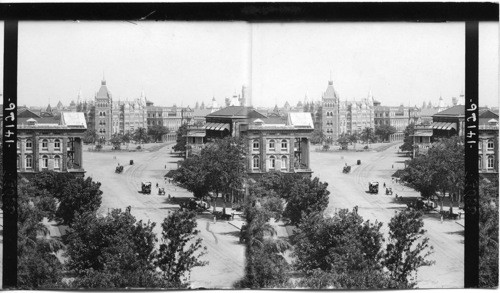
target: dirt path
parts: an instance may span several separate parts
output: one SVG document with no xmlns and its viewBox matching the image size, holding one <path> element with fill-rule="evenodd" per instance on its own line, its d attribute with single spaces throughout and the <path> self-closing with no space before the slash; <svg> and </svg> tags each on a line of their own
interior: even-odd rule
<svg viewBox="0 0 500 293">
<path fill-rule="evenodd" d="M 161 233 L 161 224 L 168 213 L 178 208 L 178 205 L 169 204 L 167 200 L 168 194 L 177 198 L 193 196 L 187 191 L 164 181 L 163 177 L 170 169 L 174 169 L 181 158 L 173 156 L 170 152 L 171 144 L 160 147 L 152 147 L 150 151 L 134 152 L 84 152 L 84 166 L 87 171 L 87 175 L 102 183 L 101 188 L 103 192 L 102 203 L 99 213 L 106 214 L 108 209 L 117 208 L 125 209 L 128 205 L 132 207 L 132 214 L 139 220 L 156 222 L 155 231 L 159 237 Z M 244 270 L 244 246 L 239 243 L 239 230 L 225 221 L 219 221 L 214 224 L 209 214 L 198 215 L 198 223 L 199 237 L 203 239 L 203 245 L 207 247 L 207 254 L 201 259 L 210 262 L 206 266 L 193 269 L 190 278 L 191 288 L 231 288 L 233 284 L 243 276 Z M 150 181 L 152 185 L 151 195 L 145 195 L 139 192 L 142 181 Z M 161 187 L 165 188 L 166 196 L 159 196 L 156 182 Z M 123 174 L 115 174 L 115 168 L 119 164 L 124 166 Z M 134 160 L 134 165 L 129 165 L 129 160 Z"/>
<path fill-rule="evenodd" d="M 328 182 L 331 194 L 327 213 L 334 213 L 336 208 L 346 208 L 351 209 L 355 206 L 359 207 L 359 214 L 368 220 L 383 222 L 383 230 L 386 234 L 388 230 L 387 224 L 394 213 L 405 208 L 404 204 L 395 200 L 394 196 L 385 195 L 384 182 L 402 197 L 417 197 L 418 193 L 406 187 L 391 182 L 391 175 L 399 168 L 404 168 L 404 160 L 408 159 L 397 155 L 394 147 L 387 147 L 378 152 L 374 151 L 362 152 L 337 152 L 333 153 L 311 152 L 311 165 L 314 172 L 313 176 L 318 176 L 320 180 Z M 463 236 L 463 227 L 452 221 L 445 221 L 441 223 L 438 218 L 431 215 L 424 215 L 424 227 L 435 252 L 429 257 L 436 262 L 433 266 L 420 268 L 417 278 L 419 288 L 463 288 L 463 257 L 464 253 Z M 378 181 L 380 185 L 380 191 L 378 195 L 367 193 L 369 181 Z M 342 174 L 342 167 L 346 164 L 353 166 L 350 174 Z M 362 165 L 355 165 L 358 158 L 362 161 Z"/>
</svg>

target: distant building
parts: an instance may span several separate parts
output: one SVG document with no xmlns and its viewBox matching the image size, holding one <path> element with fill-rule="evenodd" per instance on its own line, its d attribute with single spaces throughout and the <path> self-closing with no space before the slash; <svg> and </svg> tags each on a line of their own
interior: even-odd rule
<svg viewBox="0 0 500 293">
<path fill-rule="evenodd" d="M 18 113 L 18 118 L 17 127 L 18 131 L 17 150 L 17 165 L 18 173 L 27 176 L 39 172 L 49 170 L 57 172 L 64 172 L 73 173 L 79 176 L 83 176 L 85 172 L 83 165 L 83 141 L 82 143 L 83 134 L 87 129 L 86 122 L 83 113 L 76 113 L 62 112 L 59 122 L 52 117 L 41 117 L 29 110 L 25 109 Z"/>
<path fill-rule="evenodd" d="M 374 121 L 375 127 L 384 125 L 388 125 L 393 127 L 396 129 L 396 133 L 391 135 L 390 141 L 400 141 L 404 139 L 404 132 L 407 126 L 414 120 L 411 114 L 413 108 L 407 107 L 401 105 L 397 107 L 389 106 L 374 106 Z"/>
<path fill-rule="evenodd" d="M 333 82 L 331 79 L 322 98 L 321 109 L 322 112 L 320 116 L 322 121 L 321 125 L 321 129 L 326 138 L 329 138 L 335 141 L 343 134 L 359 133 L 366 128 L 375 128 L 374 120 L 375 116 L 374 111 L 374 100 L 370 91 L 368 97 L 358 101 L 340 101 L 340 98 L 333 86 Z"/>
</svg>

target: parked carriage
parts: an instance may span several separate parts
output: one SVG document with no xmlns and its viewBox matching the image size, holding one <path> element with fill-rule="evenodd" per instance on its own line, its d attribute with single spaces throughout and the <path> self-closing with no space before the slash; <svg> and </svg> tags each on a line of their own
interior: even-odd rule
<svg viewBox="0 0 500 293">
<path fill-rule="evenodd" d="M 115 173 L 122 173 L 124 168 L 124 167 L 120 165 L 121 166 L 117 166 L 115 170 Z"/>
<path fill-rule="evenodd" d="M 344 166 L 343 169 L 343 173 L 349 173 L 351 170 L 351 166 Z"/>
<path fill-rule="evenodd" d="M 369 193 L 374 193 L 378 194 L 379 190 L 379 183 L 377 182 L 370 182 L 369 185 Z"/>
<path fill-rule="evenodd" d="M 151 186 L 152 186 L 151 182 L 142 182 L 141 185 L 141 190 L 143 194 L 151 194 Z"/>
</svg>

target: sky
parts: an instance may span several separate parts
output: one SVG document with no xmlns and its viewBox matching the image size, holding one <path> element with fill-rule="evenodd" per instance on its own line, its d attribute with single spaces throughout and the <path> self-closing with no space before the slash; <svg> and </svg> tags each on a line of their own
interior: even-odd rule
<svg viewBox="0 0 500 293">
<path fill-rule="evenodd" d="M 195 102 L 209 104 L 213 96 L 221 105 L 225 98 L 240 93 L 243 85 L 251 87 L 252 105 L 272 107 L 277 103 L 280 107 L 287 101 L 293 105 L 307 97 L 308 101 L 320 100 L 330 78 L 342 100 L 359 100 L 368 96 L 369 92 L 384 105 L 422 105 L 423 101 L 436 103 L 441 95 L 446 103 L 464 91 L 465 41 L 465 26 L 464 22 L 450 23 L 285 23 L 200 22 L 21 22 L 19 26 L 19 77 L 18 102 L 30 106 L 56 105 L 59 100 L 66 105 L 77 98 L 79 91 L 82 99 L 93 99 L 104 77 L 115 101 L 139 98 L 142 92 L 157 105 L 194 106 Z M 479 97 L 481 105 L 498 106 L 498 23 L 480 23 L 480 70 Z M 3 27 L 0 34 L 3 41 Z"/>
</svg>

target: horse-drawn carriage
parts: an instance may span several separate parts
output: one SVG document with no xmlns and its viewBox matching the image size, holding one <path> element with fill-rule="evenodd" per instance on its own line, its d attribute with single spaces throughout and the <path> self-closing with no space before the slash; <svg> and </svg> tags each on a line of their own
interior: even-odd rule
<svg viewBox="0 0 500 293">
<path fill-rule="evenodd" d="M 344 166 L 343 169 L 343 173 L 347 173 L 346 174 L 350 172 L 351 170 L 351 166 Z"/>
<path fill-rule="evenodd" d="M 159 188 L 158 191 L 158 195 L 165 195 L 165 189 L 163 188 Z"/>
<path fill-rule="evenodd" d="M 393 193 L 392 188 L 386 188 L 386 195 L 392 195 Z"/>
<path fill-rule="evenodd" d="M 122 173 L 124 168 L 122 165 L 120 165 L 116 167 L 115 172 L 116 173 Z"/>
</svg>

